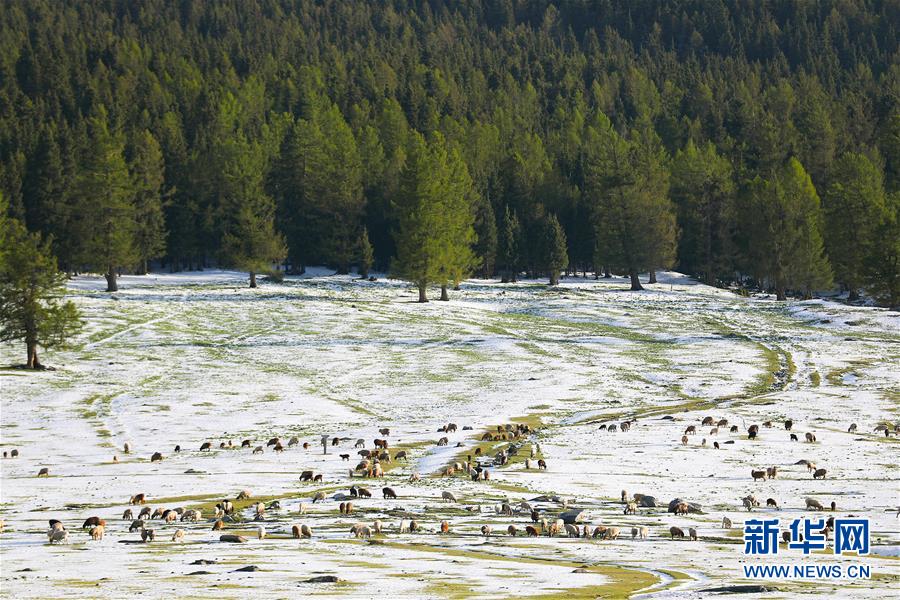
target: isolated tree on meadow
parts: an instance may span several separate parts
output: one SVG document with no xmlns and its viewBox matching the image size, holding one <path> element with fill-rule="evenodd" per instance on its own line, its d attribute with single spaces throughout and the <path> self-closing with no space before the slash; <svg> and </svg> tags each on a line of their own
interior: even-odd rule
<svg viewBox="0 0 900 600">
<path fill-rule="evenodd" d="M 39 369 L 43 368 L 38 356 L 38 347 L 49 348 L 64 346 L 71 336 L 77 333 L 82 325 L 79 313 L 73 302 L 62 300 L 65 290 L 65 275 L 59 272 L 49 240 L 41 240 L 40 233 L 30 233 L 20 220 L 7 218 L 7 206 L 0 195 L 0 341 L 25 341 L 27 354 L 26 367 L 30 369 Z"/>
<path fill-rule="evenodd" d="M 90 139 L 84 153 L 75 188 L 76 206 L 81 221 L 87 225 L 90 236 L 86 241 L 83 261 L 104 271 L 108 292 L 118 291 L 117 272 L 119 268 L 133 265 L 136 258 L 134 243 L 135 216 L 133 187 L 124 154 L 124 143 L 119 132 L 109 130 L 107 111 L 101 106 L 89 122 Z"/>
</svg>

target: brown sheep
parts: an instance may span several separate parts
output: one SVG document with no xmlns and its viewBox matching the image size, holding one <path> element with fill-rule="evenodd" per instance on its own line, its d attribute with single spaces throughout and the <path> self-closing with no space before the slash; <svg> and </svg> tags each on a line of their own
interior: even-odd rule
<svg viewBox="0 0 900 600">
<path fill-rule="evenodd" d="M 396 453 L 394 457 L 395 460 L 403 460 L 407 459 L 407 453 L 405 450 L 401 450 Z"/>
<path fill-rule="evenodd" d="M 201 443 L 200 451 L 210 451 L 211 449 L 211 442 L 207 441 L 202 444 Z"/>
<path fill-rule="evenodd" d="M 692 541 L 696 541 L 698 540 L 698 536 L 697 531 L 695 528 L 691 527 L 688 529 L 689 539 Z"/>
<path fill-rule="evenodd" d="M 151 515 L 151 511 L 150 507 L 144 507 L 141 511 L 138 516 L 138 519 L 143 519 L 145 518 L 149 519 Z"/>
<path fill-rule="evenodd" d="M 852 423 L 849 427 L 848 429 L 848 433 L 853 433 L 857 431 L 857 425 L 856 423 Z"/>
<path fill-rule="evenodd" d="M 713 417 L 710 416 L 706 416 L 702 421 L 701 425 L 703 426 L 712 425 L 714 421 Z"/>
<path fill-rule="evenodd" d="M 296 525 L 292 525 L 291 532 L 292 530 L 292 537 L 295 539 L 299 539 L 301 536 L 301 530 L 300 526 L 295 524 Z"/>
<path fill-rule="evenodd" d="M 628 502 L 624 510 L 624 514 L 636 514 L 637 504 L 634 502 Z"/>
<path fill-rule="evenodd" d="M 546 470 L 547 468 L 547 464 L 544 459 L 539 459 L 538 462 L 538 469 L 541 470 Z"/>
<path fill-rule="evenodd" d="M 236 500 L 246 500 L 252 498 L 252 494 L 250 490 L 245 489 L 240 491 L 236 498 Z"/>
<path fill-rule="evenodd" d="M 394 499 L 398 498 L 396 493 L 392 488 L 388 487 L 384 487 L 382 490 L 384 499 Z"/>
<path fill-rule="evenodd" d="M 154 530 L 150 529 L 143 529 L 141 533 L 141 537 L 143 542 L 147 543 L 151 542 L 155 540 L 155 534 Z"/>
<path fill-rule="evenodd" d="M 775 479 L 777 476 L 777 467 L 773 466 L 766 469 L 766 474 L 768 479 Z"/>
<path fill-rule="evenodd" d="M 490 537 L 492 531 L 492 527 L 489 525 L 482 525 L 481 528 L 481 532 L 484 537 Z"/>
<path fill-rule="evenodd" d="M 676 505 L 674 511 L 676 515 L 681 514 L 685 515 L 689 513 L 689 506 L 686 502 L 681 502 Z"/>
<path fill-rule="evenodd" d="M 214 523 L 212 527 L 212 531 L 216 531 L 221 530 L 224 528 L 224 523 L 221 519 L 217 519 Z"/>
<path fill-rule="evenodd" d="M 538 537 L 539 533 L 537 529 L 534 526 L 528 525 L 526 527 L 526 536 L 531 537 Z"/>
<path fill-rule="evenodd" d="M 129 503 L 132 505 L 145 504 L 146 500 L 144 492 L 134 495 L 130 498 Z"/>
<path fill-rule="evenodd" d="M 684 531 L 678 527 L 672 526 L 669 530 L 672 539 L 674 540 L 676 536 L 682 539 L 685 537 Z"/>
<path fill-rule="evenodd" d="M 716 424 L 717 427 L 724 427 L 728 426 L 728 420 L 726 419 L 720 419 Z"/>
<path fill-rule="evenodd" d="M 94 527 L 102 525 L 105 525 L 105 521 L 96 516 L 93 516 L 86 519 L 82 525 L 82 529 L 90 527 Z"/>
<path fill-rule="evenodd" d="M 93 540 L 97 541 L 102 540 L 104 535 L 105 529 L 105 525 L 99 525 L 94 527 L 90 530 L 90 535 Z"/>
<path fill-rule="evenodd" d="M 826 475 L 827 471 L 825 468 L 819 468 L 814 471 L 813 476 L 814 479 L 824 479 Z"/>
<path fill-rule="evenodd" d="M 374 444 L 377 449 L 381 449 L 383 450 L 388 449 L 388 441 L 384 439 L 374 439 Z"/>
<path fill-rule="evenodd" d="M 789 431 L 791 430 L 793 425 L 793 421 L 789 419 L 788 419 L 784 421 L 784 428 L 785 430 Z"/>
<path fill-rule="evenodd" d="M 163 455 L 159 452 L 155 452 L 151 457 L 151 463 L 160 461 L 163 459 Z"/>
<path fill-rule="evenodd" d="M 379 428 L 379 433 L 384 436 L 387 437 L 390 435 L 390 429 L 388 428 L 381 428 L 380 430 Z"/>
<path fill-rule="evenodd" d="M 124 520 L 133 520 L 134 518 L 132 509 L 129 508 L 124 511 L 122 518 Z"/>
<path fill-rule="evenodd" d="M 732 425 L 729 430 L 731 434 L 732 433 L 736 433 L 740 430 L 739 429 L 737 425 Z"/>
<path fill-rule="evenodd" d="M 37 475 L 37 477 L 49 477 L 49 469 L 46 467 L 40 469 Z"/>
<path fill-rule="evenodd" d="M 692 425 L 688 425 L 687 429 L 684 430 L 684 435 L 693 435 L 698 432 L 696 427 Z"/>
<path fill-rule="evenodd" d="M 815 443 L 816 441 L 816 435 L 808 431 L 805 435 L 806 442 L 809 443 Z"/>
<path fill-rule="evenodd" d="M 440 525 L 440 530 L 442 534 L 448 534 L 450 530 L 450 526 L 448 521 L 444 520 L 443 520 Z"/>
<path fill-rule="evenodd" d="M 357 488 L 357 492 L 360 498 L 371 498 L 372 494 L 367 488 L 365 488 L 359 487 L 361 488 Z"/>
<path fill-rule="evenodd" d="M 311 470 L 304 470 L 306 471 L 302 471 L 300 477 L 300 481 L 312 481 L 314 476 L 314 472 Z"/>
<path fill-rule="evenodd" d="M 681 439 L 681 443 L 686 446 L 688 443 L 688 439 L 687 435 L 683 435 Z"/>
<path fill-rule="evenodd" d="M 310 527 L 306 524 L 302 524 L 300 527 L 300 532 L 302 537 L 305 538 L 311 538 L 312 536 L 312 532 Z"/>
<path fill-rule="evenodd" d="M 759 480 L 765 480 L 766 478 L 766 471 L 762 470 L 751 470 L 751 474 L 752 478 L 754 481 Z"/>
<path fill-rule="evenodd" d="M 511 525 L 507 527 L 507 532 L 509 536 L 516 537 L 518 532 L 518 531 L 515 525 Z"/>
</svg>

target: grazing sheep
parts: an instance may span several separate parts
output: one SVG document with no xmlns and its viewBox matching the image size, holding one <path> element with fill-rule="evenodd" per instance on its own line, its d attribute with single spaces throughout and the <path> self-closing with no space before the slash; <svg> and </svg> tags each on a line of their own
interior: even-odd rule
<svg viewBox="0 0 900 600">
<path fill-rule="evenodd" d="M 181 515 L 181 522 L 188 521 L 195 522 L 199 521 L 202 517 L 202 512 L 197 509 L 193 509 L 187 510 Z"/>
<path fill-rule="evenodd" d="M 129 502 L 131 505 L 144 504 L 146 501 L 144 492 L 134 495 L 130 498 Z"/>
<path fill-rule="evenodd" d="M 773 466 L 766 469 L 766 475 L 768 479 L 775 479 L 777 476 L 777 467 Z"/>
<path fill-rule="evenodd" d="M 289 439 L 288 443 L 288 447 L 292 447 L 299 444 L 299 438 L 295 436 Z"/>
<path fill-rule="evenodd" d="M 381 428 L 380 430 L 379 428 L 379 433 L 384 436 L 387 437 L 390 435 L 390 429 L 386 428 Z"/>
<path fill-rule="evenodd" d="M 813 433 L 809 432 L 808 431 L 805 435 L 806 442 L 811 443 L 815 443 L 816 441 L 816 437 Z"/>
<path fill-rule="evenodd" d="M 163 455 L 159 452 L 156 452 L 152 454 L 151 459 L 151 463 L 160 461 L 163 459 Z"/>
<path fill-rule="evenodd" d="M 48 541 L 52 544 L 64 543 L 68 542 L 68 533 L 62 524 L 58 522 L 52 526 L 48 532 Z"/>
<path fill-rule="evenodd" d="M 526 536 L 531 537 L 538 537 L 539 533 L 537 529 L 534 526 L 528 525 L 526 527 Z"/>
<path fill-rule="evenodd" d="M 371 491 L 366 488 L 360 487 L 358 489 L 357 487 L 357 492 L 360 498 L 370 498 L 373 496 L 372 495 Z"/>
<path fill-rule="evenodd" d="M 105 521 L 101 520 L 98 516 L 93 516 L 86 519 L 82 525 L 82 529 L 90 527 L 95 527 L 104 524 L 105 526 Z"/>
<path fill-rule="evenodd" d="M 681 439 L 681 443 L 686 446 L 688 443 L 688 439 L 687 435 L 683 435 Z"/>
<path fill-rule="evenodd" d="M 37 475 L 37 477 L 49 477 L 49 469 L 46 467 L 40 469 Z"/>
<path fill-rule="evenodd" d="M 312 531 L 310 527 L 306 524 L 301 524 L 300 529 L 300 533 L 303 538 L 311 538 L 312 536 Z"/>
<path fill-rule="evenodd" d="M 732 521 L 727 517 L 723 517 L 722 524 L 722 528 L 725 529 L 730 529 L 732 526 Z"/>
<path fill-rule="evenodd" d="M 697 531 L 695 528 L 691 527 L 688 529 L 689 539 L 692 541 L 697 541 L 698 539 Z"/>
<path fill-rule="evenodd" d="M 703 426 L 712 425 L 714 421 L 713 417 L 709 416 L 707 416 L 702 420 L 701 425 Z"/>
<path fill-rule="evenodd" d="M 608 427 L 607 431 L 610 432 L 616 432 L 617 430 L 617 425 L 615 424 L 610 424 Z"/>
<path fill-rule="evenodd" d="M 541 470 L 546 470 L 547 468 L 547 464 L 544 459 L 539 459 L 538 462 L 538 469 Z"/>
<path fill-rule="evenodd" d="M 716 441 L 713 443 L 714 449 L 720 449 L 720 446 L 718 442 Z"/>
<path fill-rule="evenodd" d="M 857 424 L 852 422 L 848 429 L 848 433 L 853 433 L 857 431 Z"/>
<path fill-rule="evenodd" d="M 835 511 L 836 509 L 836 502 L 834 501 L 833 500 L 830 504 L 830 509 L 831 511 Z M 832 518 L 833 520 L 833 517 Z"/>
<path fill-rule="evenodd" d="M 124 520 L 134 520 L 133 511 L 129 508 L 124 511 L 122 518 Z"/>
<path fill-rule="evenodd" d="M 301 529 L 299 525 L 293 524 L 291 530 L 293 539 L 299 539 L 301 536 Z"/>
<path fill-rule="evenodd" d="M 577 526 L 570 524 L 565 524 L 564 526 L 568 537 L 573 537 L 577 538 L 580 537 L 579 529 Z"/>
<path fill-rule="evenodd" d="M 793 441 L 799 441 L 797 435 L 793 433 L 791 433 L 790 436 L 790 440 Z"/>
<path fill-rule="evenodd" d="M 825 468 L 819 468 L 814 471 L 813 476 L 814 479 L 824 479 L 826 475 L 827 471 Z"/>
<path fill-rule="evenodd" d="M 603 526 L 598 525 L 594 529 L 592 535 L 593 538 L 598 539 L 596 538 L 602 539 L 605 535 L 608 528 Z"/>
<path fill-rule="evenodd" d="M 720 419 L 716 424 L 717 427 L 723 427 L 728 426 L 728 420 L 723 418 L 724 419 Z"/>
<path fill-rule="evenodd" d="M 824 510 L 823 506 L 818 500 L 811 498 L 806 498 L 805 500 L 806 508 L 814 510 Z"/>
<path fill-rule="evenodd" d="M 151 514 L 151 510 L 150 507 L 144 507 L 141 511 L 138 516 L 138 519 L 150 519 Z"/>
<path fill-rule="evenodd" d="M 682 539 L 685 537 L 684 531 L 678 527 L 672 526 L 669 530 L 671 537 L 674 540 L 676 536 Z"/>
<path fill-rule="evenodd" d="M 450 526 L 448 521 L 446 520 L 442 520 L 440 526 L 440 532 L 443 534 L 448 534 L 450 530 Z"/>
<path fill-rule="evenodd" d="M 280 438 L 276 437 L 271 439 L 267 442 L 266 446 L 273 446 L 279 443 L 280 443 Z"/>
<path fill-rule="evenodd" d="M 732 425 L 729 430 L 731 434 L 732 433 L 736 433 L 740 430 L 739 429 L 737 425 Z"/>
<path fill-rule="evenodd" d="M 703 438 L 701 442 L 701 446 L 704 447 L 705 447 L 707 443 L 707 439 L 705 438 Z"/>
<path fill-rule="evenodd" d="M 92 540 L 97 541 L 102 540 L 104 535 L 105 529 L 105 525 L 99 525 L 92 528 L 89 533 Z"/>
<path fill-rule="evenodd" d="M 776 501 L 774 498 L 768 498 L 766 501 L 766 506 L 769 507 L 773 507 L 780 510 Z"/>
<path fill-rule="evenodd" d="M 173 522 L 177 520 L 178 514 L 174 511 L 169 511 L 164 518 L 164 521 L 168 524 Z"/>
<path fill-rule="evenodd" d="M 185 534 L 184 530 L 179 528 L 174 533 L 171 539 L 172 542 L 179 542 L 179 543 L 184 541 Z"/>
<path fill-rule="evenodd" d="M 800 462 L 805 462 L 806 465 L 809 473 L 816 470 L 816 467 L 815 463 L 808 461 L 802 461 Z"/>
<path fill-rule="evenodd" d="M 717 435 L 718 433 L 718 427 L 713 427 L 712 429 L 711 427 L 709 434 L 712 435 Z"/>
<path fill-rule="evenodd" d="M 620 529 L 617 527 L 610 527 L 605 531 L 604 539 L 611 540 L 617 540 L 620 534 Z"/>
<path fill-rule="evenodd" d="M 752 494 L 743 498 L 742 499 L 743 506 L 749 511 L 752 511 L 753 507 L 759 506 L 759 503 Z"/>
<path fill-rule="evenodd" d="M 765 480 L 766 478 L 766 471 L 762 470 L 751 470 L 751 474 L 752 478 L 754 481 L 759 480 Z"/>
<path fill-rule="evenodd" d="M 382 490 L 383 495 L 383 499 L 397 499 L 397 494 L 393 489 L 389 487 L 384 487 Z"/>
<path fill-rule="evenodd" d="M 314 476 L 314 471 L 310 470 L 304 470 L 303 472 L 302 470 L 300 477 L 300 481 L 312 481 L 312 480 Z"/>
<path fill-rule="evenodd" d="M 202 444 L 201 443 L 200 451 L 210 451 L 211 449 L 211 442 L 207 441 Z"/>
<path fill-rule="evenodd" d="M 492 527 L 489 525 L 482 525 L 481 528 L 481 532 L 484 537 L 490 537 L 492 531 Z"/>
<path fill-rule="evenodd" d="M 626 490 L 622 490 L 621 493 L 621 501 L 622 503 L 626 503 L 628 500 L 628 494 Z"/>
<path fill-rule="evenodd" d="M 793 425 L 793 421 L 789 419 L 788 419 L 784 421 L 784 428 L 789 431 L 791 430 Z"/>
<path fill-rule="evenodd" d="M 219 519 L 214 522 L 214 523 L 212 527 L 212 531 L 218 531 L 223 529 L 224 527 L 224 521 L 220 519 Z"/>
<path fill-rule="evenodd" d="M 141 529 L 141 538 L 144 543 L 148 543 L 155 540 L 155 531 L 151 529 Z"/>
<path fill-rule="evenodd" d="M 516 537 L 518 532 L 518 531 L 515 525 L 509 525 L 507 529 L 507 533 L 509 536 Z"/>
<path fill-rule="evenodd" d="M 389 444 L 387 440 L 383 439 L 375 439 L 374 441 L 374 445 L 376 449 L 381 449 L 383 450 L 388 449 Z"/>
<path fill-rule="evenodd" d="M 326 497 L 325 493 L 322 491 L 320 491 L 315 494 L 313 499 L 312 502 L 315 503 L 319 501 L 324 501 Z"/>
<path fill-rule="evenodd" d="M 627 502 L 624 512 L 624 514 L 636 514 L 637 505 L 636 502 Z"/>
<path fill-rule="evenodd" d="M 263 446 L 258 446 L 253 449 L 252 454 L 260 454 L 264 453 L 264 449 Z"/>
<path fill-rule="evenodd" d="M 686 429 L 684 433 L 686 435 L 691 435 L 696 434 L 696 427 L 693 425 L 689 425 Z"/>
<path fill-rule="evenodd" d="M 679 502 L 675 507 L 674 513 L 677 515 L 680 514 L 685 514 L 685 515 L 689 513 L 690 507 L 687 502 Z"/>
</svg>

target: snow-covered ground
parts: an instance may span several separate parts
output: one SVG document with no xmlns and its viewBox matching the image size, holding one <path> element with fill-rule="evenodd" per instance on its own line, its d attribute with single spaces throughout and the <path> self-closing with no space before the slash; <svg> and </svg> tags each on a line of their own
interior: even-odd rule
<svg viewBox="0 0 900 600">
<path fill-rule="evenodd" d="M 805 497 L 838 505 L 834 516 L 865 515 L 873 525 L 872 580 L 861 582 L 764 582 L 770 598 L 805 594 L 868 598 L 896 592 L 900 578 L 898 438 L 874 433 L 876 424 L 900 422 L 900 314 L 822 301 L 781 303 L 740 297 L 667 272 L 643 293 L 628 292 L 625 280 L 566 279 L 555 290 L 536 283 L 468 282 L 446 302 L 415 303 L 416 292 L 398 280 L 361 281 L 320 271 L 250 290 L 244 274 L 223 271 L 121 278 L 119 294 L 105 294 L 103 278 L 82 277 L 70 282 L 71 294 L 85 314 L 86 326 L 73 349 L 43 355 L 56 371 L 0 370 L 2 450 L 21 454 L 1 461 L 0 596 L 14 598 L 172 598 L 285 597 L 314 594 L 399 597 L 605 596 L 704 597 L 708 588 L 744 584 L 742 544 L 743 495 L 776 499 L 781 508 L 753 511 L 787 521 L 805 514 Z M 549 495 L 585 511 L 585 523 L 619 526 L 624 534 L 617 541 L 523 537 L 529 514 L 499 515 L 494 507 Z M 537 429 L 510 464 L 492 469 L 489 481 L 439 474 L 479 448 L 490 456 L 510 442 L 481 443 L 482 434 L 514 421 Z M 197 524 L 152 522 L 157 541 L 142 545 L 121 515 L 135 493 L 147 493 L 149 507 L 203 508 L 204 520 Z M 252 520 L 251 502 L 280 500 L 265 516 L 266 539 L 257 540 L 257 522 L 227 523 L 224 530 L 246 534 L 247 544 L 224 544 L 212 530 L 212 503 L 250 489 L 254 500 L 237 503 L 243 517 Z M 360 437 L 368 449 L 386 426 L 392 451 L 406 449 L 410 459 L 393 463 L 384 481 L 350 477 Z M 777 562 L 828 564 L 862 559 L 781 549 Z M 624 516 L 620 491 L 656 496 L 662 508 L 643 508 Z M 339 515 L 338 505 L 353 483 L 372 489 L 373 498 L 354 500 L 355 515 Z M 370 542 L 350 538 L 351 524 L 383 522 L 385 534 Z M 62 519 L 71 534 L 68 545 L 47 544 L 47 519 Z M 702 504 L 703 513 L 675 517 L 664 508 L 675 496 Z M 105 539 L 92 542 L 81 521 L 95 515 L 107 520 Z M 0 364 L 21 363 L 24 347 L 0 345 Z M 698 529 L 697 542 L 668 540 L 669 526 Z M 265 442 L 275 436 L 309 442 L 275 453 Z M 524 459 L 534 444 L 549 468 L 525 469 Z M 551 521 L 563 509 L 561 501 L 532 501 Z M 754 483 L 749 470 L 778 466 L 778 478 Z M 706 415 L 738 426 L 738 433 L 699 425 Z M 415 516 L 425 531 L 400 534 L 401 517 Z M 826 480 L 813 480 L 801 458 L 828 469 Z M 610 433 L 599 426 L 637 418 L 630 431 Z M 290 539 L 294 523 L 312 527 L 313 539 Z M 435 446 L 447 422 L 459 424 L 446 446 Z M 648 525 L 651 539 L 631 541 L 631 526 Z M 324 476 L 321 482 L 300 482 L 299 473 L 310 468 Z M 746 427 L 767 421 L 756 440 L 747 440 Z M 338 576 L 339 583 L 304 583 L 322 574 Z M 179 526 L 187 532 L 183 545 L 168 541 Z M 323 455 L 321 435 L 341 438 Z M 800 441 L 791 441 L 783 420 L 791 418 Z M 385 484 L 398 491 L 395 501 L 380 498 Z M 698 426 L 685 447 L 680 440 L 688 424 Z M 460 504 L 441 502 L 443 490 L 454 492 Z M 723 515 L 734 521 L 735 529 L 720 529 Z M 441 520 L 450 522 L 450 534 L 437 534 Z M 504 535 L 510 523 L 520 530 L 517 538 Z M 495 531 L 487 540 L 479 532 L 486 523 Z M 318 490 L 327 493 L 325 502 L 311 503 Z M 805 432 L 815 432 L 817 443 L 804 443 Z M 256 572 L 233 572 L 252 564 Z M 35 477 L 46 466 L 50 477 Z"/>
</svg>

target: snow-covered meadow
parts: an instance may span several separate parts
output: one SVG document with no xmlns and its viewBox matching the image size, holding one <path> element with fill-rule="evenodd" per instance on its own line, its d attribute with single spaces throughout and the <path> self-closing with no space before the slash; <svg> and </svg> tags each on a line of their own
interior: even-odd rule
<svg viewBox="0 0 900 600">
<path fill-rule="evenodd" d="M 759 513 L 788 520 L 804 515 L 806 497 L 838 505 L 834 516 L 857 515 L 872 519 L 872 580 L 812 583 L 767 582 L 769 598 L 805 594 L 868 598 L 898 589 L 899 573 L 900 438 L 873 431 L 877 424 L 900 422 L 900 313 L 820 301 L 780 303 L 764 298 L 746 299 L 669 272 L 644 292 L 630 293 L 624 280 L 565 279 L 556 290 L 537 283 L 468 282 L 446 302 L 415 303 L 416 292 L 397 280 L 362 281 L 320 273 L 250 290 L 239 272 L 122 277 L 120 293 L 105 294 L 102 278 L 77 278 L 69 287 L 87 322 L 74 348 L 42 356 L 56 371 L 0 370 L 2 450 L 21 454 L 1 461 L 0 596 L 14 598 L 173 598 L 289 597 L 315 594 L 396 597 L 625 597 L 703 597 L 709 588 L 752 583 L 742 578 L 742 497 L 753 492 L 764 504 Z M 560 499 L 531 502 L 551 520 L 567 506 L 584 510 L 585 524 L 620 527 L 619 540 L 523 537 L 530 514 L 499 515 L 494 508 L 542 496 Z M 479 448 L 490 457 L 510 442 L 481 442 L 482 435 L 505 423 L 526 423 L 537 430 L 506 466 L 491 468 L 488 482 L 439 472 Z M 205 518 L 197 524 L 151 522 L 158 539 L 144 545 L 121 516 L 135 493 L 146 493 L 149 507 L 201 508 Z M 369 450 L 381 427 L 389 427 L 391 452 L 407 450 L 409 460 L 392 462 L 383 481 L 350 476 L 361 437 Z M 247 544 L 223 544 L 211 529 L 215 502 L 250 489 L 254 499 L 236 503 L 246 522 L 226 523 L 226 532 L 245 534 Z M 850 563 L 861 559 L 781 549 L 777 562 Z M 621 490 L 655 496 L 662 506 L 624 516 Z M 372 489 L 373 498 L 354 500 L 355 515 L 339 515 L 338 504 L 353 483 Z M 259 540 L 250 504 L 275 500 L 282 506 L 265 515 L 266 539 Z M 352 523 L 383 521 L 385 534 L 367 541 L 351 538 Z M 702 513 L 676 517 L 665 509 L 675 496 L 702 504 Z M 61 519 L 70 531 L 69 544 L 47 544 L 47 520 Z M 80 523 L 94 514 L 107 520 L 105 539 L 92 542 Z M 0 365 L 23 363 L 24 346 L 0 346 Z M 738 434 L 699 425 L 706 415 L 738 425 Z M 699 541 L 671 541 L 668 528 L 697 528 Z M 276 453 L 264 444 L 275 436 L 307 442 Z M 548 469 L 526 469 L 524 459 L 536 443 Z M 750 470 L 778 466 L 778 478 L 754 483 Z M 398 534 L 400 518 L 413 516 L 426 531 Z M 436 446 L 439 426 L 458 423 L 446 446 Z M 599 426 L 634 418 L 630 431 L 610 433 Z M 828 470 L 825 480 L 813 480 L 801 458 Z M 294 523 L 312 527 L 313 539 L 291 539 Z M 648 526 L 650 539 L 631 541 L 631 526 Z M 320 436 L 338 436 L 342 443 L 322 453 Z M 300 482 L 301 470 L 321 472 L 322 482 Z M 746 428 L 767 421 L 756 440 L 747 440 Z M 336 575 L 338 583 L 305 583 L 319 575 Z M 800 441 L 791 441 L 783 420 L 792 419 Z M 179 526 L 187 532 L 184 544 L 168 541 Z M 385 484 L 397 490 L 397 500 L 381 499 Z M 460 499 L 458 505 L 440 501 L 445 489 Z M 698 433 L 680 442 L 686 426 L 697 425 Z M 442 520 L 450 522 L 450 534 L 436 533 Z M 732 530 L 719 527 L 724 515 L 735 522 Z M 510 523 L 519 527 L 518 538 L 505 535 Z M 815 432 L 817 443 L 804 443 L 805 432 Z M 480 535 L 484 524 L 494 527 L 491 538 Z M 782 508 L 765 509 L 771 496 Z M 319 490 L 326 501 L 310 503 Z M 234 572 L 251 564 L 259 571 Z M 46 466 L 50 477 L 35 477 Z"/>
</svg>

